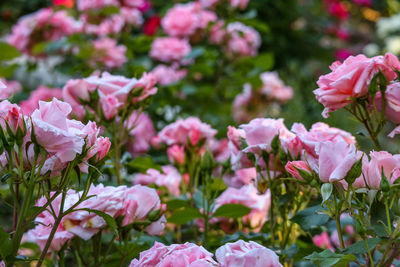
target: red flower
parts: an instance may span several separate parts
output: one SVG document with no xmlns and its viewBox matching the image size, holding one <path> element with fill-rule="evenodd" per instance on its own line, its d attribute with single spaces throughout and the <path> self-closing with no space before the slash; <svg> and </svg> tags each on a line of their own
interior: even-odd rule
<svg viewBox="0 0 400 267">
<path fill-rule="evenodd" d="M 154 35 L 160 25 L 160 17 L 156 15 L 152 16 L 153 17 L 148 18 L 144 25 L 143 29 L 143 33 L 146 35 Z"/>
</svg>

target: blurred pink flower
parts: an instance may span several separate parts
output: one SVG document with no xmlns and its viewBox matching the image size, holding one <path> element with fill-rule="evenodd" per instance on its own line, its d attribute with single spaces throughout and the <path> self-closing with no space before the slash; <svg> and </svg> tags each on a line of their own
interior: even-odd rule
<svg viewBox="0 0 400 267">
<path fill-rule="evenodd" d="M 122 66 L 127 60 L 126 55 L 126 47 L 123 45 L 117 45 L 116 40 L 109 38 L 104 38 L 93 41 L 94 50 L 92 54 L 90 60 L 89 58 L 90 65 L 95 66 L 98 64 L 102 64 L 108 68 L 118 68 Z"/>
<path fill-rule="evenodd" d="M 22 88 L 21 84 L 17 81 L 9 80 L 4 79 L 6 78 L 0 78 L 0 99 L 5 99 L 10 97 L 15 94 L 20 92 Z"/>
<path fill-rule="evenodd" d="M 29 98 L 20 102 L 21 109 L 23 113 L 23 114 L 28 116 L 32 114 L 33 111 L 39 107 L 39 101 L 49 101 L 55 98 L 62 100 L 62 90 L 58 88 L 54 88 L 54 89 L 44 86 L 39 86 L 37 89 L 31 92 Z"/>
<path fill-rule="evenodd" d="M 150 53 L 150 57 L 157 60 L 164 62 L 176 62 L 181 63 L 185 56 L 187 56 L 191 51 L 191 47 L 188 41 L 180 39 L 173 37 L 159 37 L 153 41 Z"/>
<path fill-rule="evenodd" d="M 156 77 L 158 85 L 159 84 L 165 86 L 178 82 L 183 79 L 186 75 L 188 70 L 182 69 L 179 70 L 177 67 L 171 67 L 161 64 L 160 64 L 151 71 L 152 74 Z"/>
<path fill-rule="evenodd" d="M 240 22 L 233 22 L 228 24 L 226 29 L 228 37 L 227 49 L 227 53 L 232 56 L 256 56 L 258 52 L 258 48 L 260 47 L 261 43 L 261 39 L 259 34 L 256 30 L 251 27 L 247 26 Z"/>
<path fill-rule="evenodd" d="M 141 113 L 138 118 L 138 113 L 133 112 L 129 118 L 127 124 L 128 129 L 131 129 L 129 135 L 128 146 L 128 150 L 133 157 L 146 153 L 150 148 L 152 139 L 156 134 L 151 118 L 145 113 Z"/>
</svg>

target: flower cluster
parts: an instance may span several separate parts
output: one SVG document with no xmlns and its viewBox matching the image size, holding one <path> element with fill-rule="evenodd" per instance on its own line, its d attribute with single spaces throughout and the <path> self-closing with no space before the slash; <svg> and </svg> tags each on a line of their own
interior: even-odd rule
<svg viewBox="0 0 400 267">
<path fill-rule="evenodd" d="M 275 114 L 279 112 L 279 105 L 285 103 L 293 97 L 293 89 L 282 82 L 276 72 L 265 72 L 260 74 L 260 78 L 263 84 L 260 88 L 255 89 L 254 90 L 250 84 L 245 84 L 243 88 L 243 92 L 235 97 L 233 105 L 233 116 L 236 121 L 241 122 L 245 122 L 252 118 L 261 117 L 268 114 Z"/>
<path fill-rule="evenodd" d="M 140 253 L 139 260 L 135 259 L 131 262 L 130 267 L 136 267 L 140 266 L 144 267 L 157 266 L 167 266 L 173 264 L 177 264 L 181 266 L 202 266 L 206 267 L 219 266 L 223 267 L 232 266 L 242 267 L 257 266 L 264 266 L 279 267 L 283 266 L 279 262 L 279 257 L 271 250 L 253 241 L 247 242 L 240 240 L 233 243 L 228 243 L 218 248 L 215 254 L 217 262 L 213 259 L 213 254 L 202 247 L 191 243 L 179 244 L 175 244 L 168 246 L 155 242 L 154 246 L 150 249 Z"/>
<path fill-rule="evenodd" d="M 88 194 L 89 198 L 76 206 L 76 210 L 64 216 L 56 232 L 50 248 L 53 251 L 57 251 L 68 241 L 76 236 L 85 240 L 89 239 L 98 232 L 107 227 L 107 223 L 103 218 L 96 214 L 96 211 L 100 211 L 109 215 L 115 218 L 122 217 L 122 226 L 126 226 L 138 222 L 145 222 L 146 227 L 145 231 L 152 235 L 158 235 L 164 230 L 165 219 L 162 213 L 162 207 L 158 196 L 154 189 L 138 185 L 131 187 L 122 186 L 116 187 L 100 185 L 90 187 Z M 33 242 L 38 244 L 42 250 L 50 234 L 55 220 L 50 208 L 42 213 L 36 218 L 37 226 L 25 234 L 25 240 L 29 242 Z M 65 202 L 64 209 L 67 210 L 75 205 L 78 201 L 82 193 L 69 190 Z M 51 202 L 52 210 L 59 211 L 61 203 L 61 196 L 59 196 Z M 39 206 L 44 205 L 46 198 L 39 199 L 37 205 Z"/>
</svg>

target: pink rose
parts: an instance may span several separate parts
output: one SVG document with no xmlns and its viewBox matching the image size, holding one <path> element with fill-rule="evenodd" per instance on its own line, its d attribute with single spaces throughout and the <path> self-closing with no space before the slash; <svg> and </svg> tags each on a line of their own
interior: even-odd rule
<svg viewBox="0 0 400 267">
<path fill-rule="evenodd" d="M 185 153 L 184 146 L 178 145 L 179 144 L 175 144 L 173 145 L 167 149 L 167 153 L 169 161 L 173 164 L 182 165 L 184 164 L 185 160 Z"/>
<path fill-rule="evenodd" d="M 259 33 L 251 27 L 245 25 L 240 22 L 233 22 L 227 25 L 227 32 L 229 39 L 227 46 L 227 51 L 229 55 L 234 56 L 254 56 L 256 55 L 261 44 L 261 39 Z"/>
<path fill-rule="evenodd" d="M 282 267 L 279 261 L 279 257 L 271 250 L 257 243 L 252 241 L 246 242 L 242 240 L 239 240 L 233 243 L 228 243 L 220 247 L 216 251 L 216 257 L 220 267 L 226 267 L 232 266 L 239 267 L 253 267 L 257 266 L 274 267 Z"/>
<path fill-rule="evenodd" d="M 100 103 L 105 117 L 108 121 L 109 120 L 115 117 L 118 113 L 119 109 L 123 104 L 118 101 L 117 97 L 111 94 L 107 95 L 102 95 L 100 99 Z"/>
<path fill-rule="evenodd" d="M 314 91 L 317 99 L 325 108 L 323 112 L 323 117 L 328 117 L 328 113 L 344 107 L 351 102 L 353 98 L 365 96 L 368 92 L 368 86 L 374 75 L 381 71 L 389 82 L 393 80 L 397 77 L 396 69 L 400 69 L 400 63 L 396 56 L 388 53 L 383 56 L 377 56 L 372 58 L 368 58 L 363 55 L 351 56 L 342 63 L 338 62 L 334 62 L 330 67 L 332 72 L 326 75 L 321 76 L 317 83 L 319 88 Z"/>
<path fill-rule="evenodd" d="M 79 11 L 83 11 L 93 9 L 100 9 L 107 6 L 119 6 L 119 1 L 117 0 L 77 0 L 77 6 Z"/>
<path fill-rule="evenodd" d="M 68 162 L 74 160 L 77 154 L 80 154 L 85 141 L 83 137 L 78 133 L 77 135 L 77 128 L 83 128 L 83 124 L 77 121 L 67 119 L 67 117 L 70 113 L 72 109 L 68 103 L 62 102 L 54 98 L 51 102 L 47 102 L 39 101 L 39 108 L 33 112 L 31 117 L 34 130 L 35 137 L 38 143 L 49 153 L 53 154 L 62 162 Z"/>
<path fill-rule="evenodd" d="M 175 196 L 180 196 L 180 186 L 182 179 L 180 174 L 177 169 L 172 166 L 167 165 L 162 167 L 162 173 L 155 169 L 148 169 L 146 174 L 137 174 L 134 178 L 133 183 L 136 184 L 147 185 L 154 184 L 160 187 L 164 186 L 168 189 L 169 193 Z"/>
<path fill-rule="evenodd" d="M 198 14 L 201 8 L 198 3 L 189 3 L 185 4 L 176 4 L 173 8 L 169 9 L 164 17 L 161 22 L 161 24 L 164 30 L 168 35 L 173 36 L 187 37 L 195 33 L 197 29 L 200 22 L 200 17 Z"/>
<path fill-rule="evenodd" d="M 257 175 L 256 168 L 251 167 L 253 168 L 245 168 L 237 170 L 232 174 L 226 175 L 225 174 L 223 178 L 226 184 L 230 187 L 236 188 L 240 188 L 244 186 L 244 185 L 248 185 L 252 183 L 256 178 Z"/>
<path fill-rule="evenodd" d="M 387 119 L 399 125 L 400 121 L 400 83 L 396 82 L 388 85 L 385 94 L 386 105 L 385 108 L 385 115 Z M 378 91 L 375 100 L 376 107 L 378 111 L 381 111 L 382 107 L 382 96 L 380 91 Z"/>
<path fill-rule="evenodd" d="M 109 38 L 102 38 L 93 42 L 94 50 L 92 54 L 91 59 L 89 59 L 91 65 L 95 66 L 100 63 L 108 68 L 118 68 L 122 66 L 127 60 L 126 55 L 126 47 L 123 45 L 117 45 L 116 40 Z"/>
<path fill-rule="evenodd" d="M 130 267 L 156 267 L 169 266 L 202 267 L 211 267 L 216 266 L 217 263 L 212 258 L 213 255 L 202 247 L 191 243 L 179 244 L 175 244 L 168 246 L 165 245 L 156 241 L 153 246 L 153 247 L 148 250 L 144 251 L 140 253 L 139 260 L 135 259 L 130 263 Z"/>
<path fill-rule="evenodd" d="M 160 85 L 166 86 L 180 81 L 181 80 L 186 76 L 187 72 L 185 69 L 178 70 L 176 67 L 169 67 L 163 64 L 159 65 L 150 72 L 156 77 L 157 81 Z"/>
<path fill-rule="evenodd" d="M 363 170 L 365 177 L 367 183 L 370 188 L 375 189 L 379 189 L 382 177 L 382 171 L 390 183 L 393 184 L 400 176 L 400 155 L 393 155 L 385 151 L 371 151 L 369 155 L 370 156 L 370 160 Z"/>
<path fill-rule="evenodd" d="M 293 89 L 290 87 L 285 85 L 278 75 L 277 72 L 265 72 L 260 74 L 260 77 L 263 83 L 261 90 L 262 93 L 270 98 L 275 99 L 281 102 L 286 102 L 293 97 Z"/>
<path fill-rule="evenodd" d="M 329 236 L 327 232 L 323 232 L 319 235 L 317 235 L 313 236 L 313 241 L 316 246 L 323 249 L 328 249 L 332 251 L 334 251 L 334 249 L 330 240 Z"/>
<path fill-rule="evenodd" d="M 10 97 L 15 94 L 20 92 L 22 88 L 20 83 L 17 81 L 7 80 L 3 78 L 0 78 L 0 99 L 5 99 Z"/>
<path fill-rule="evenodd" d="M 128 145 L 128 149 L 132 156 L 137 156 L 146 153 L 150 148 L 152 139 L 156 134 L 151 118 L 145 113 L 140 113 L 139 118 L 137 113 L 133 112 L 129 118 L 126 126 L 130 130 L 129 134 Z"/>
<path fill-rule="evenodd" d="M 289 161 L 285 166 L 286 171 L 290 174 L 295 178 L 300 180 L 304 180 L 302 176 L 299 174 L 298 170 L 301 170 L 306 172 L 310 174 L 311 176 L 311 170 L 308 165 L 307 162 L 303 161 Z"/>
<path fill-rule="evenodd" d="M 99 161 L 103 159 L 109 151 L 111 146 L 111 143 L 108 137 L 100 137 L 96 140 L 97 144 L 97 151 L 96 160 Z"/>
<path fill-rule="evenodd" d="M 180 119 L 173 123 L 168 125 L 161 130 L 157 136 L 160 143 L 165 143 L 168 147 L 174 144 L 178 144 L 186 146 L 190 145 L 195 146 L 201 141 L 206 141 L 211 139 L 217 132 L 216 130 L 212 129 L 210 125 L 202 122 L 196 117 L 191 117 L 184 119 Z"/>
<path fill-rule="evenodd" d="M 36 90 L 32 91 L 28 99 L 20 102 L 20 104 L 23 114 L 28 116 L 32 114 L 33 111 L 39 107 L 39 101 L 49 101 L 55 98 L 62 100 L 62 93 L 61 89 L 57 88 L 52 89 L 45 86 L 39 86 Z"/>
<path fill-rule="evenodd" d="M 21 130 L 24 130 L 24 117 L 19 106 L 15 104 L 10 103 L 8 100 L 4 100 L 0 102 L 0 124 L 3 129 L 3 131 L 7 132 L 7 125 L 9 126 L 13 133 L 16 133 L 18 128 Z"/>
<path fill-rule="evenodd" d="M 251 209 L 250 213 L 243 217 L 243 222 L 248 226 L 255 232 L 259 232 L 261 228 L 266 221 L 270 204 L 270 195 L 269 191 L 263 194 L 258 194 L 258 190 L 251 184 L 250 185 L 246 185 L 238 189 L 230 187 L 223 192 L 220 196 L 216 198 L 215 203 L 214 212 L 221 206 L 227 204 L 241 204 L 250 208 Z M 213 219 L 209 222 L 213 223 L 222 222 L 226 219 L 219 218 L 217 219 Z"/>
<path fill-rule="evenodd" d="M 187 40 L 183 40 L 173 37 L 160 37 L 155 39 L 152 45 L 150 53 L 150 57 L 157 60 L 164 62 L 176 62 L 181 63 L 185 56 L 187 56 L 191 51 L 191 46 Z"/>
</svg>

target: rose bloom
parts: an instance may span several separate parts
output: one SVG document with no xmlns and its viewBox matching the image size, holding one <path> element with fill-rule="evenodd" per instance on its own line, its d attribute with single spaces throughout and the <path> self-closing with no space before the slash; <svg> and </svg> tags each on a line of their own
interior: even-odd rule
<svg viewBox="0 0 400 267">
<path fill-rule="evenodd" d="M 388 85 L 385 92 L 385 98 L 386 102 L 385 111 L 385 115 L 387 119 L 397 124 L 400 124 L 400 83 L 396 82 Z M 378 111 L 381 111 L 382 107 L 382 96 L 380 91 L 378 91 L 375 100 L 375 104 Z"/>
<path fill-rule="evenodd" d="M 180 174 L 176 168 L 167 164 L 166 166 L 162 166 L 162 172 L 155 169 L 148 169 L 145 174 L 138 174 L 134 176 L 133 183 L 136 184 L 147 185 L 154 184 L 160 187 L 165 186 L 168 190 L 169 193 L 175 196 L 180 196 L 180 185 L 182 178 Z"/>
<path fill-rule="evenodd" d="M 186 56 L 191 52 L 191 47 L 188 41 L 180 39 L 173 37 L 158 37 L 153 41 L 150 53 L 150 57 L 157 60 L 164 62 L 181 62 L 184 58 Z"/>
<path fill-rule="evenodd" d="M 157 92 L 157 88 L 155 87 L 155 77 L 151 74 L 145 74 L 138 80 L 134 78 L 127 78 L 123 76 L 112 75 L 104 71 L 100 76 L 94 75 L 84 79 L 69 80 L 63 89 L 63 99 L 71 105 L 75 114 L 80 117 L 84 115 L 84 110 L 80 100 L 89 101 L 89 93 L 96 91 L 97 89 L 100 97 L 100 103 L 109 120 L 114 117 L 121 106 L 126 102 L 131 91 L 142 89 L 141 95 L 133 98 L 133 104 L 143 100 Z"/>
<path fill-rule="evenodd" d="M 238 189 L 244 186 L 244 185 L 248 185 L 252 183 L 256 178 L 257 175 L 256 168 L 250 167 L 252 168 L 245 168 L 237 170 L 232 174 L 227 174 L 222 177 L 225 182 L 229 187 L 238 188 Z"/>
<path fill-rule="evenodd" d="M 77 154 L 81 153 L 85 141 L 80 131 L 84 126 L 81 122 L 68 119 L 68 116 L 72 110 L 70 105 L 68 103 L 62 102 L 54 98 L 51 102 L 47 102 L 39 101 L 39 108 L 34 111 L 31 116 L 35 137 L 39 145 L 40 145 L 49 153 L 53 154 L 62 162 L 68 162 L 74 160 Z"/>
<path fill-rule="evenodd" d="M 293 96 L 293 89 L 290 87 L 285 85 L 281 79 L 279 77 L 277 72 L 265 72 L 260 74 L 260 77 L 263 83 L 261 90 L 261 93 L 265 95 L 270 98 L 277 100 L 284 103 L 291 99 Z"/>
<path fill-rule="evenodd" d="M 257 190 L 251 183 L 250 185 L 246 185 L 238 189 L 230 187 L 223 192 L 220 196 L 216 198 L 215 203 L 214 212 L 221 206 L 227 204 L 241 204 L 250 208 L 251 210 L 249 214 L 245 215 L 242 219 L 245 224 L 254 232 L 259 232 L 267 219 L 268 212 L 270 205 L 270 195 L 269 191 L 263 194 L 259 194 Z M 220 222 L 222 227 L 225 232 L 229 232 L 230 224 L 225 218 L 221 218 L 210 219 L 210 223 L 216 223 Z"/>
<path fill-rule="evenodd" d="M 144 24 L 143 29 L 143 33 L 146 35 L 151 36 L 155 34 L 160 25 L 161 21 L 160 17 L 156 15 L 149 17 Z"/>
<path fill-rule="evenodd" d="M 382 177 L 382 170 L 389 183 L 393 184 L 400 176 L 400 155 L 393 155 L 385 151 L 371 151 L 369 155 L 370 159 L 368 163 L 363 166 L 363 171 L 368 186 L 372 189 L 379 189 Z"/>
<path fill-rule="evenodd" d="M 98 24 L 92 24 L 90 21 L 90 17 L 86 14 L 82 14 L 79 19 L 83 24 L 82 31 L 87 34 L 91 34 L 96 35 L 103 37 L 105 37 L 110 34 L 115 34 L 120 33 L 123 29 L 126 23 L 125 18 L 120 14 L 116 14 L 104 19 Z"/>
<path fill-rule="evenodd" d="M 233 243 L 228 243 L 222 246 L 217 249 L 215 254 L 220 267 L 229 267 L 233 266 L 238 267 L 254 267 L 258 266 L 273 267 L 282 267 L 279 261 L 279 257 L 271 250 L 257 243 L 252 241 L 246 242 L 242 240 L 239 240 Z"/>
<path fill-rule="evenodd" d="M 168 147 L 174 144 L 178 144 L 186 146 L 189 145 L 196 146 L 201 140 L 210 140 L 217 132 L 216 130 L 212 129 L 210 125 L 202 122 L 198 118 L 194 117 L 190 117 L 185 119 L 180 119 L 173 123 L 168 125 L 161 130 L 158 135 L 156 139 L 158 143 L 165 143 Z"/>
<path fill-rule="evenodd" d="M 23 114 L 28 116 L 32 114 L 33 111 L 39 107 L 39 101 L 49 101 L 55 98 L 62 100 L 62 90 L 58 88 L 54 88 L 54 89 L 44 86 L 39 86 L 37 89 L 31 92 L 29 98 L 25 100 L 21 101 L 20 106 L 23 113 Z"/>
<path fill-rule="evenodd" d="M 237 56 L 254 56 L 256 55 L 261 44 L 261 39 L 259 33 L 251 27 L 247 26 L 240 22 L 233 22 L 228 24 L 226 30 L 229 37 L 228 43 L 226 49 L 228 54 L 232 56 L 236 55 Z"/>
<path fill-rule="evenodd" d="M 328 249 L 332 251 L 334 251 L 334 249 L 330 240 L 329 236 L 327 232 L 323 232 L 319 235 L 317 235 L 313 236 L 313 241 L 316 246 L 323 249 Z"/>
<path fill-rule="evenodd" d="M 77 6 L 79 11 L 83 11 L 93 9 L 100 9 L 107 6 L 119 6 L 119 1 L 117 0 L 77 0 Z"/>
<path fill-rule="evenodd" d="M 183 165 L 185 161 L 185 151 L 184 146 L 178 145 L 179 144 L 174 144 L 167 149 L 167 153 L 169 161 L 173 164 L 179 165 Z"/>
<path fill-rule="evenodd" d="M 226 31 L 224 27 L 225 23 L 223 20 L 219 20 L 211 27 L 210 31 L 209 42 L 213 44 L 222 44 L 224 40 L 226 37 Z"/>
<path fill-rule="evenodd" d="M 44 8 L 32 14 L 23 17 L 13 26 L 11 35 L 7 36 L 7 42 L 15 47 L 22 52 L 30 54 L 32 48 L 36 43 L 50 41 L 55 41 L 59 40 L 63 37 L 70 35 L 79 31 L 81 27 L 79 22 L 75 21 L 73 17 L 69 16 L 65 10 L 55 11 L 50 8 Z M 44 27 L 47 30 L 43 31 Z"/>
<path fill-rule="evenodd" d="M 142 6 L 145 5 L 147 1 L 145 0 L 123 0 L 122 3 L 125 6 L 133 7 L 138 8 L 144 7 Z"/>
<path fill-rule="evenodd" d="M 174 266 L 197 267 L 212 267 L 218 265 L 212 258 L 213 255 L 201 246 L 196 245 L 191 243 L 179 244 L 174 244 L 167 246 L 163 244 L 156 241 L 153 246 L 153 247 L 147 250 L 140 253 L 139 259 L 135 259 L 131 261 L 129 267 L 153 267 Z"/>
<path fill-rule="evenodd" d="M 229 141 L 226 137 L 220 140 L 213 138 L 208 142 L 208 148 L 212 153 L 214 157 L 215 160 L 220 163 L 223 163 L 229 159 L 231 152 L 229 148 Z"/>
<path fill-rule="evenodd" d="M 129 118 L 126 127 L 130 128 L 128 143 L 128 150 L 133 157 L 144 154 L 150 149 L 151 145 L 151 140 L 156 134 L 151 118 L 147 114 L 143 113 L 139 114 L 139 118 L 137 112 L 133 112 Z"/>
<path fill-rule="evenodd" d="M 120 15 L 124 18 L 126 26 L 127 25 L 134 25 L 132 26 L 138 27 L 142 25 L 143 23 L 143 18 L 142 14 L 138 9 L 134 8 L 132 8 L 122 7 L 120 10 Z"/>
<path fill-rule="evenodd" d="M 323 117 L 328 117 L 328 113 L 344 107 L 348 104 L 351 103 L 354 98 L 365 96 L 368 92 L 368 87 L 374 75 L 381 71 L 389 82 L 395 79 L 397 76 L 396 70 L 400 69 L 400 63 L 397 58 L 397 57 L 389 53 L 384 56 L 377 56 L 372 58 L 368 58 L 364 55 L 352 56 L 348 57 L 343 63 L 338 62 L 334 62 L 330 67 L 332 71 L 331 73 L 321 76 L 317 82 L 319 88 L 313 91 L 317 99 L 325 108 L 323 112 Z"/>
<path fill-rule="evenodd" d="M 190 2 L 192 3 L 180 4 L 176 4 L 173 8 L 169 9 L 165 16 L 161 22 L 163 28 L 166 33 L 171 36 L 182 37 L 188 37 L 196 33 L 197 29 L 203 29 L 207 27 L 208 23 L 216 21 L 217 17 L 214 12 L 203 10 L 201 4 L 197 2 Z"/>
<path fill-rule="evenodd" d="M 176 83 L 183 79 L 186 75 L 187 74 L 187 70 L 183 69 L 180 70 L 176 67 L 171 67 L 161 64 L 160 64 L 151 71 L 152 74 L 156 77 L 158 85 L 159 84 L 165 86 Z"/>
<path fill-rule="evenodd" d="M 5 78 L 0 78 L 0 99 L 4 99 L 8 98 L 13 95 L 20 92 L 22 88 L 21 84 L 17 81 L 9 80 L 3 79 Z"/>
<path fill-rule="evenodd" d="M 314 123 L 309 131 L 307 131 L 304 125 L 300 123 L 293 124 L 291 131 L 295 133 L 299 139 L 300 139 L 304 149 L 307 153 L 307 159 L 310 159 L 310 157 L 317 157 L 315 150 L 318 144 L 328 141 L 335 142 L 333 143 L 339 142 L 343 140 L 348 144 L 355 144 L 356 140 L 354 136 L 347 132 L 337 128 L 331 127 L 327 124 L 320 122 Z"/>
<path fill-rule="evenodd" d="M 127 60 L 126 55 L 126 47 L 123 45 L 117 45 L 116 40 L 109 38 L 102 38 L 93 42 L 94 50 L 91 58 L 89 61 L 90 65 L 94 66 L 98 64 L 104 65 L 108 68 L 118 68 L 122 66 Z"/>
<path fill-rule="evenodd" d="M 3 131 L 7 132 L 7 123 L 13 133 L 16 133 L 18 128 L 23 129 L 24 129 L 23 122 L 24 119 L 20 108 L 17 104 L 13 104 L 11 103 L 7 100 L 2 100 L 4 101 L 0 101 L 0 125 L 3 129 Z M 27 118 L 26 121 L 28 121 Z"/>
</svg>

